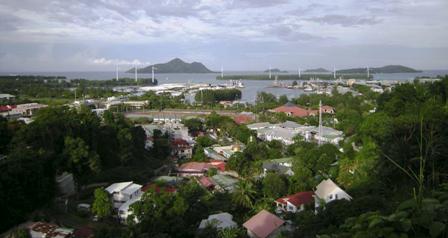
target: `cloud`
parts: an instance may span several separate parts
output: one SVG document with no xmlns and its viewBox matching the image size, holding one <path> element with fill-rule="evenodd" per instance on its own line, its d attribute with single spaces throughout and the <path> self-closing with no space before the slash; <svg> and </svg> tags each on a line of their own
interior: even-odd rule
<svg viewBox="0 0 448 238">
<path fill-rule="evenodd" d="M 324 16 L 323 16 L 307 18 L 307 20 L 317 22 L 323 24 L 336 25 L 340 25 L 346 27 L 354 26 L 367 25 L 372 25 L 377 24 L 381 22 L 382 21 L 374 17 L 349 16 L 347 15 L 326 15 Z"/>
<path fill-rule="evenodd" d="M 103 57 L 101 58 L 96 58 L 91 60 L 92 63 L 98 65 L 138 65 L 136 66 L 143 65 L 151 65 L 151 63 L 138 60 L 138 59 L 129 60 L 117 59 L 107 59 Z"/>
</svg>

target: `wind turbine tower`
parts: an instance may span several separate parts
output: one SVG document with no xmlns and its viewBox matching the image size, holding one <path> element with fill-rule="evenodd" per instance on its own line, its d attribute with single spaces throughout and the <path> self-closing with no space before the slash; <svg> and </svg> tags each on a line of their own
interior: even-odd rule
<svg viewBox="0 0 448 238">
<path fill-rule="evenodd" d="M 370 77 L 370 70 L 368 66 L 367 67 L 367 79 L 371 78 Z"/>
<path fill-rule="evenodd" d="M 116 80 L 117 82 L 119 78 L 118 73 L 118 65 L 116 65 Z"/>
<path fill-rule="evenodd" d="M 318 127 L 319 133 L 318 131 L 319 135 L 318 143 L 319 145 L 321 144 L 322 134 L 322 104 L 320 99 L 319 104 L 319 129 Z"/>
<path fill-rule="evenodd" d="M 221 78 L 222 80 L 224 75 L 223 70 L 223 65 L 221 65 Z"/>
<path fill-rule="evenodd" d="M 154 71 L 155 69 L 153 64 L 152 67 L 152 81 L 153 85 L 155 81 Z"/>
<path fill-rule="evenodd" d="M 333 70 L 333 76 L 335 80 L 336 78 L 336 69 L 334 65 Z"/>
<path fill-rule="evenodd" d="M 134 72 L 135 76 L 134 74 L 135 78 L 135 82 L 139 81 L 138 80 L 138 74 L 137 70 L 137 66 L 135 63 L 134 68 Z"/>
<path fill-rule="evenodd" d="M 301 70 L 299 66 L 298 71 L 298 76 L 300 80 L 301 77 Z"/>
<path fill-rule="evenodd" d="M 271 65 L 269 65 L 269 78 L 270 80 L 272 76 L 271 71 Z"/>
</svg>

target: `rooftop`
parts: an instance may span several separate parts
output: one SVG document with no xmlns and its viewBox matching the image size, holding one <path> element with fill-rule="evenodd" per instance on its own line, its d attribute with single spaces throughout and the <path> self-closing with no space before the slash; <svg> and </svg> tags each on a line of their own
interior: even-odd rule
<svg viewBox="0 0 448 238">
<path fill-rule="evenodd" d="M 287 203 L 288 202 L 292 204 L 297 207 L 301 206 L 303 204 L 308 204 L 314 201 L 313 194 L 314 196 L 314 192 L 299 192 L 294 194 L 286 196 L 287 197 L 280 198 L 276 200 L 278 202 L 286 205 Z"/>
<path fill-rule="evenodd" d="M 120 192 L 128 186 L 132 184 L 133 182 L 131 181 L 129 182 L 123 182 L 111 184 L 110 186 L 105 189 L 108 193 L 112 194 L 113 193 Z"/>
<path fill-rule="evenodd" d="M 262 238 L 266 238 L 284 224 L 284 221 L 278 217 L 271 213 L 265 210 L 262 210 L 243 224 L 244 227 L 256 235 L 256 237 Z"/>
</svg>

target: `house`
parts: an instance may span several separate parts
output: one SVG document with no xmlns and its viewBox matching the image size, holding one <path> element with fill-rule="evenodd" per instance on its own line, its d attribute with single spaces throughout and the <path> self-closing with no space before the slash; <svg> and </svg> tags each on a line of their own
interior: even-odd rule
<svg viewBox="0 0 448 238">
<path fill-rule="evenodd" d="M 128 217 L 132 214 L 132 211 L 130 210 L 130 206 L 139 201 L 140 201 L 144 193 L 150 190 L 151 190 L 156 193 L 159 193 L 163 191 L 163 192 L 172 194 L 177 192 L 176 188 L 172 186 L 165 186 L 161 187 L 154 183 L 150 183 L 140 188 L 141 192 L 124 203 L 118 208 L 118 216 L 121 222 L 125 223 L 126 222 Z M 138 222 L 137 218 L 134 222 Z"/>
<path fill-rule="evenodd" d="M 223 156 L 224 158 L 229 159 L 235 152 L 239 152 L 243 150 L 244 150 L 244 145 L 236 143 L 235 144 L 227 146 L 213 146 L 212 149 L 218 154 Z"/>
<path fill-rule="evenodd" d="M 283 158 L 279 159 L 276 159 L 270 160 L 263 162 L 263 175 L 261 176 L 265 177 L 266 176 L 268 172 L 273 172 L 285 175 L 290 176 L 294 175 L 294 172 L 292 170 L 292 163 L 293 159 L 291 158 Z"/>
<path fill-rule="evenodd" d="M 140 190 L 142 186 L 138 184 L 134 184 L 131 180 L 131 182 L 127 182 L 115 183 L 111 185 L 105 189 L 112 197 L 114 208 L 118 209 L 119 208 L 126 202 L 140 195 L 141 195 L 141 190 Z"/>
<path fill-rule="evenodd" d="M 314 202 L 314 192 L 299 192 L 294 194 L 286 196 L 287 197 L 280 198 L 275 201 L 277 207 L 277 211 L 282 212 L 290 212 L 294 213 L 302 211 L 305 209 L 305 205 L 309 204 L 313 202 Z"/>
<path fill-rule="evenodd" d="M 47 106 L 47 105 L 36 103 L 29 103 L 25 104 L 20 104 L 11 110 L 11 114 L 20 114 L 23 116 L 31 116 L 35 114 L 35 112 L 43 108 L 46 108 Z"/>
<path fill-rule="evenodd" d="M 54 224 L 43 222 L 37 222 L 33 223 L 28 227 L 31 238 L 67 238 L 72 237 L 73 231 L 75 230 L 68 228 L 62 228 Z"/>
<path fill-rule="evenodd" d="M 75 185 L 74 181 L 73 174 L 66 172 L 65 172 L 60 175 L 56 176 L 56 183 L 58 187 L 58 191 L 64 196 L 69 196 L 75 193 Z"/>
<path fill-rule="evenodd" d="M 294 143 L 294 137 L 298 135 L 298 133 L 294 131 L 283 128 L 267 128 L 265 129 L 261 129 L 257 131 L 257 137 L 258 137 L 263 140 L 267 141 L 278 140 L 281 142 L 286 145 L 290 145 Z"/>
<path fill-rule="evenodd" d="M 335 112 L 335 108 L 331 106 L 325 105 L 324 104 L 321 108 L 322 113 L 329 114 L 334 114 Z"/>
<path fill-rule="evenodd" d="M 233 221 L 233 217 L 231 214 L 227 213 L 217 213 L 219 214 L 214 214 L 209 216 L 208 219 L 203 219 L 200 224 L 198 229 L 203 229 L 207 227 L 209 225 L 214 227 L 219 230 L 220 229 L 235 228 L 237 227 L 237 223 Z"/>
<path fill-rule="evenodd" d="M 209 162 L 188 162 L 183 164 L 177 168 L 177 172 L 178 176 L 187 177 L 195 176 L 196 177 L 202 176 L 211 168 L 215 168 L 219 171 L 224 171 L 225 169 L 225 162 L 221 161 L 211 161 Z"/>
<path fill-rule="evenodd" d="M 330 127 L 322 126 L 321 129 L 321 134 L 319 131 L 319 127 L 317 127 L 312 130 L 312 135 L 313 133 L 315 141 L 320 141 L 326 143 L 330 143 L 336 145 L 338 145 L 340 141 L 344 140 L 344 135 L 342 131 L 339 131 Z"/>
<path fill-rule="evenodd" d="M 282 230 L 282 226 L 286 223 L 282 219 L 269 212 L 264 209 L 244 223 L 243 226 L 247 229 L 247 233 L 249 237 L 254 238 L 260 238 L 277 237 Z"/>
<path fill-rule="evenodd" d="M 15 96 L 10 94 L 6 94 L 0 93 L 0 100 L 9 100 L 15 98 Z"/>
<path fill-rule="evenodd" d="M 353 198 L 350 195 L 343 190 L 330 179 L 326 179 L 317 185 L 314 198 L 315 198 L 315 208 L 319 207 L 323 204 L 331 202 L 336 200 L 340 200 L 344 199 L 349 201 Z"/>
<path fill-rule="evenodd" d="M 210 164 L 203 162 L 187 162 L 189 163 L 185 163 L 178 167 L 177 172 L 178 175 L 181 176 L 185 177 L 196 176 L 203 176 L 208 170 L 211 167 Z"/>
<path fill-rule="evenodd" d="M 218 153 L 211 147 L 206 147 L 208 148 L 204 148 L 204 153 L 207 157 L 212 159 L 215 160 L 225 161 L 228 159 L 222 155 Z"/>
<path fill-rule="evenodd" d="M 251 112 L 242 112 L 233 118 L 235 122 L 236 123 L 240 125 L 242 124 L 246 124 L 251 122 L 255 120 L 255 115 Z"/>
<path fill-rule="evenodd" d="M 311 110 L 297 106 L 289 102 L 284 105 L 270 110 L 272 112 L 281 113 L 285 113 L 287 116 L 300 117 L 316 116 L 318 113 L 318 111 L 316 110 Z"/>
<path fill-rule="evenodd" d="M 238 179 L 235 178 L 231 176 L 222 174 L 217 174 L 213 176 L 212 175 L 211 179 L 215 185 L 215 188 L 222 192 L 226 191 L 229 192 L 233 192 L 235 189 L 236 184 L 238 183 Z"/>
<path fill-rule="evenodd" d="M 192 156 L 192 146 L 185 140 L 180 138 L 176 138 L 172 140 L 171 141 L 172 155 L 176 156 L 179 158 L 183 158 L 190 159 Z"/>
<path fill-rule="evenodd" d="M 198 181 L 201 186 L 208 190 L 213 190 L 215 188 L 215 184 L 214 183 L 209 177 L 204 176 L 202 177 L 198 180 Z"/>
</svg>

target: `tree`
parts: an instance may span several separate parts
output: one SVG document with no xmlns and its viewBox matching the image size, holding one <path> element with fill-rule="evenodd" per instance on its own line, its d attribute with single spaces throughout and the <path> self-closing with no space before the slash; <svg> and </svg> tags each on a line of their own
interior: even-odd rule
<svg viewBox="0 0 448 238">
<path fill-rule="evenodd" d="M 14 229 L 7 237 L 8 238 L 31 238 L 31 236 L 28 231 L 27 229 L 21 228 L 16 228 L 18 229 Z"/>
<path fill-rule="evenodd" d="M 278 103 L 281 104 L 285 104 L 289 101 L 287 96 L 285 95 L 283 95 L 279 97 Z"/>
<path fill-rule="evenodd" d="M 92 212 L 98 216 L 100 218 L 104 218 L 108 217 L 112 214 L 113 208 L 112 202 L 110 198 L 108 193 L 102 188 L 96 188 L 94 192 L 94 201 L 92 207 Z"/>
<path fill-rule="evenodd" d="M 271 198 L 276 199 L 284 195 L 288 192 L 288 186 L 286 182 L 286 179 L 279 175 L 275 173 L 268 173 L 264 179 L 263 180 L 263 191 L 265 195 L 266 196 Z"/>
<path fill-rule="evenodd" d="M 232 200 L 237 204 L 243 207 L 247 208 L 251 208 L 253 205 L 253 203 L 256 192 L 254 188 L 252 183 L 248 180 L 239 180 L 236 186 L 236 188 L 233 194 Z"/>
</svg>

